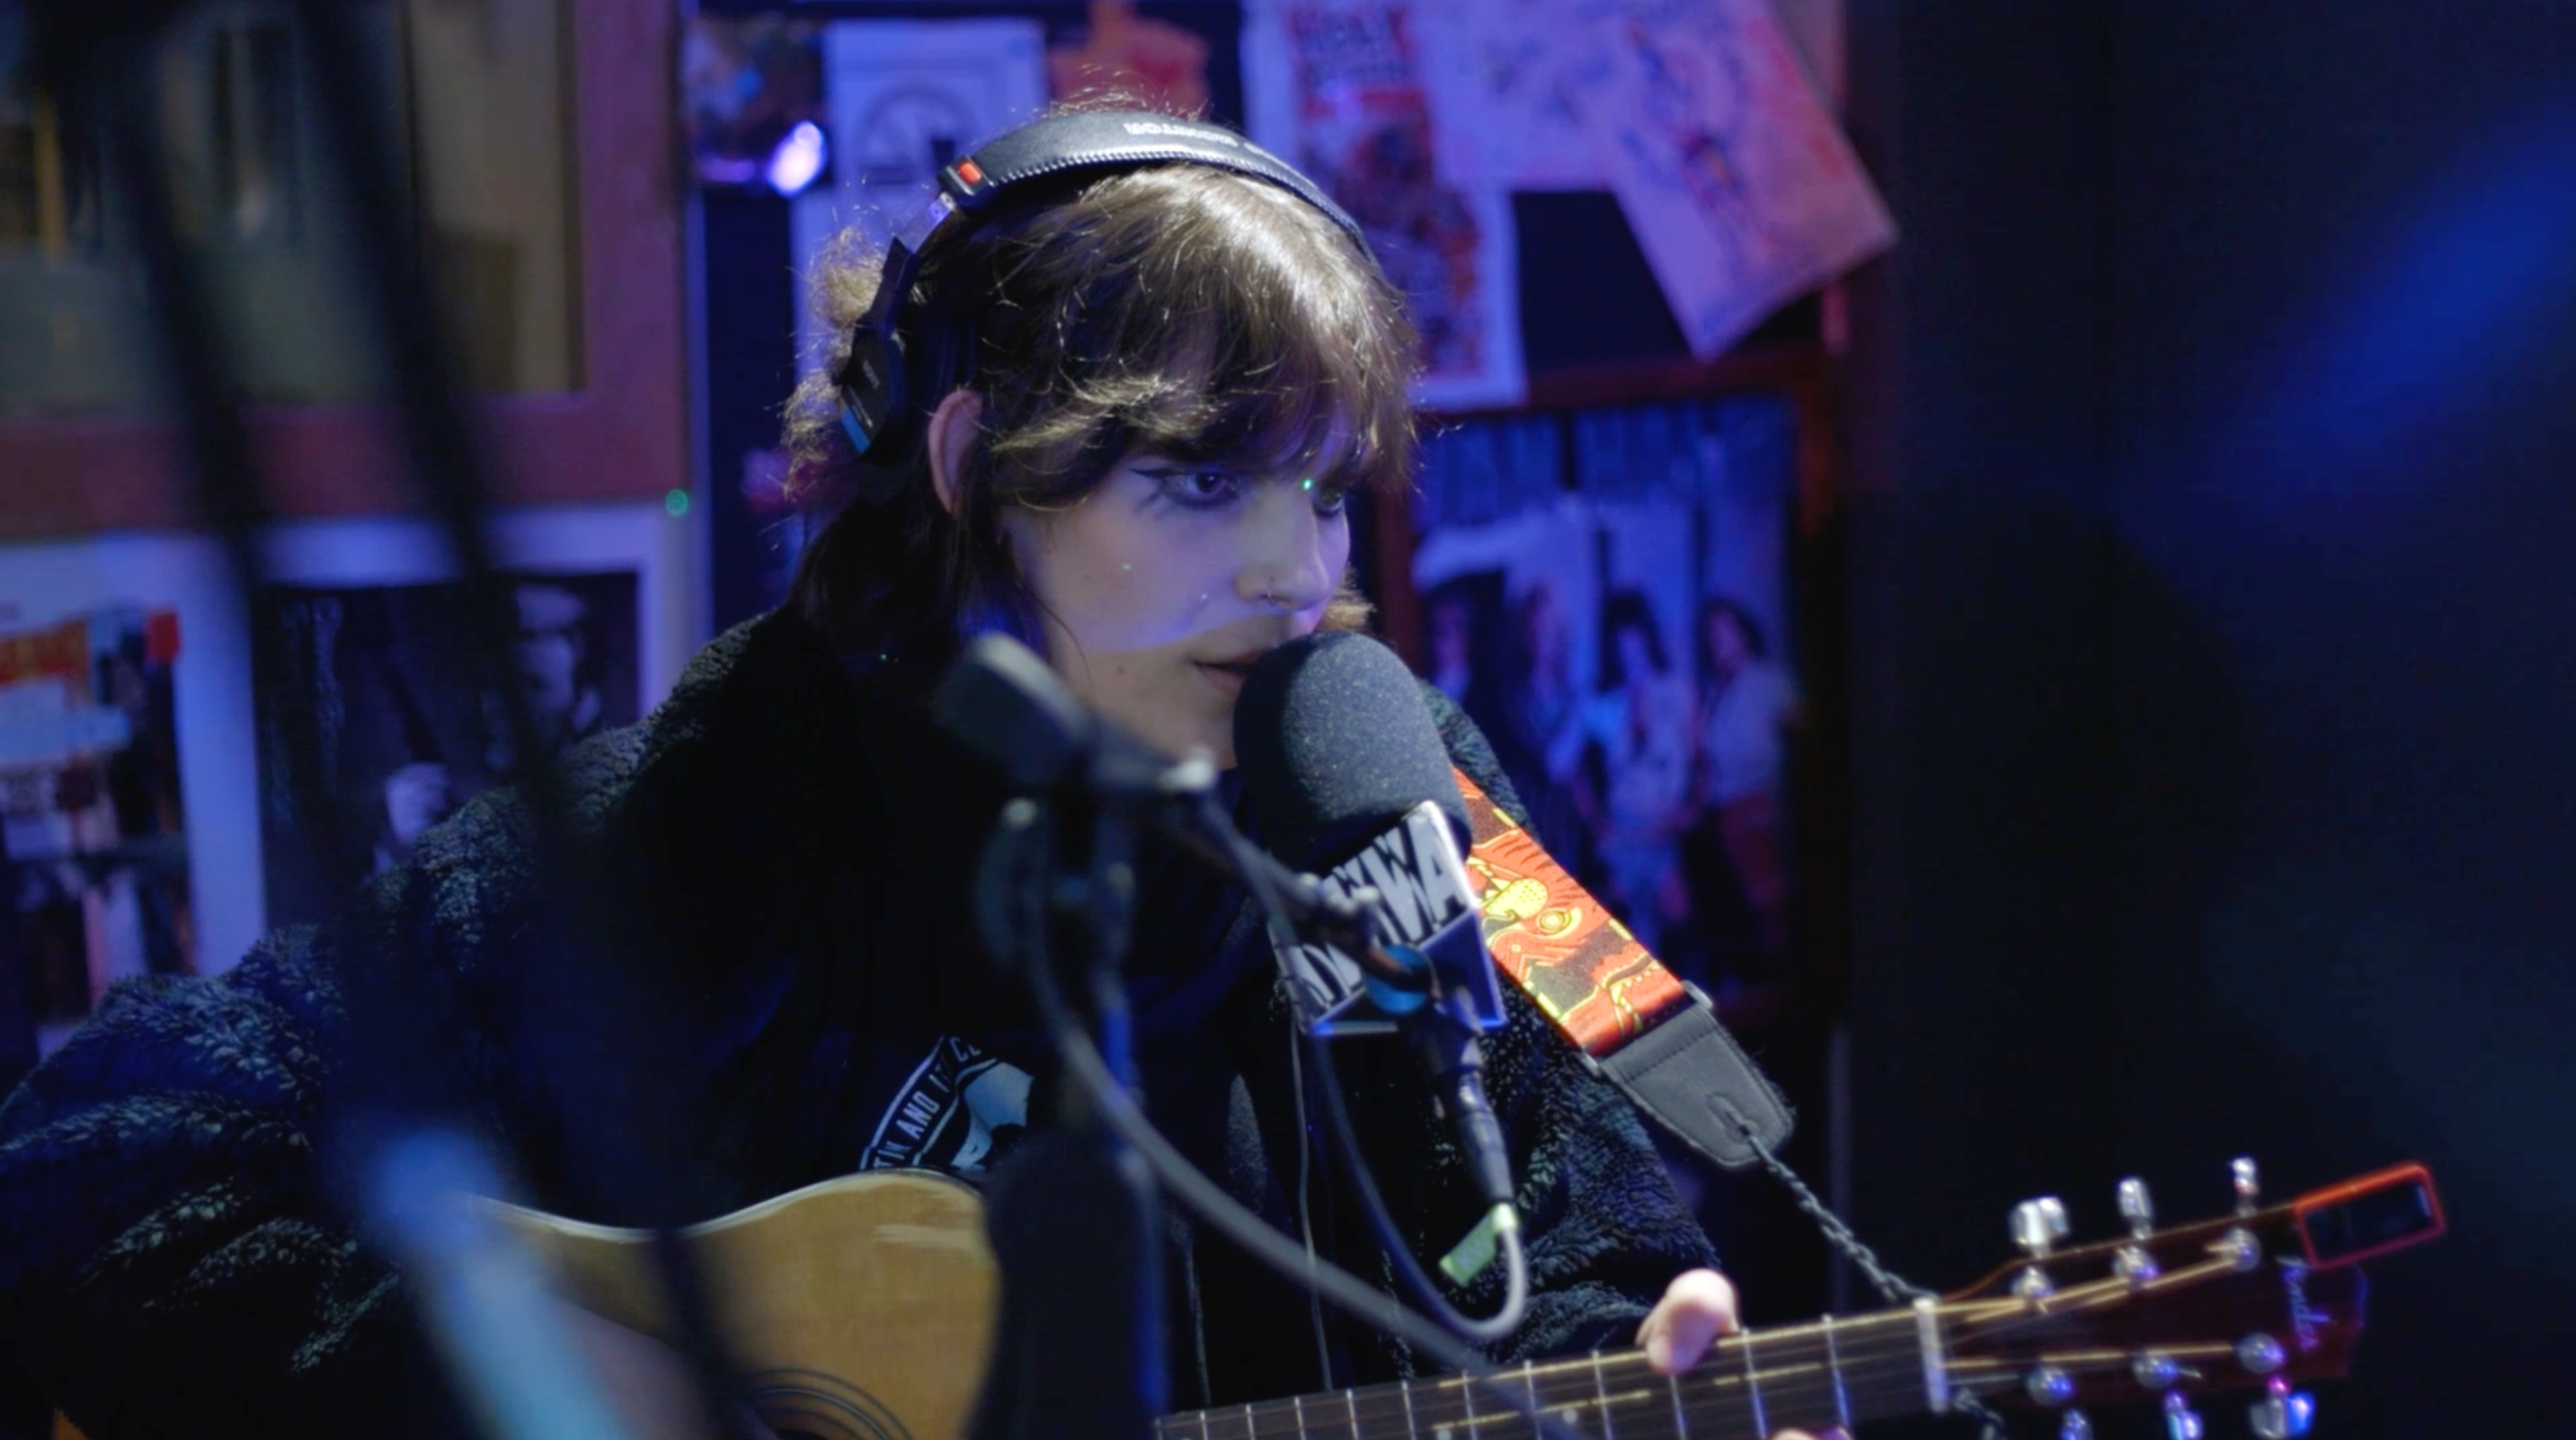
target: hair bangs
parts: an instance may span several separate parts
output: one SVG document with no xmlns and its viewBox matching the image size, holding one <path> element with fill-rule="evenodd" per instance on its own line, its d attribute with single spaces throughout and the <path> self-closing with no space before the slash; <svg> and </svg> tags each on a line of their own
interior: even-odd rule
<svg viewBox="0 0 2576 1440">
<path fill-rule="evenodd" d="M 1408 390 L 1415 340 L 1400 298 L 1329 220 L 1265 182 L 1192 169 L 1136 172 L 1099 184 L 1078 203 L 1100 203 L 1105 222 L 1082 228 L 1082 247 L 1101 282 L 1069 297 L 1050 322 L 1022 332 L 1050 341 L 1053 389 L 1042 409 L 996 447 L 1001 468 L 1017 472 L 1004 484 L 1023 498 L 1071 498 L 1128 454 L 1151 453 L 1315 480 L 1338 489 L 1394 489 L 1410 480 L 1414 423 Z M 1150 228 L 1123 225 L 1105 214 L 1150 218 Z M 1151 206 L 1134 205 L 1129 190 L 1158 191 Z"/>
</svg>

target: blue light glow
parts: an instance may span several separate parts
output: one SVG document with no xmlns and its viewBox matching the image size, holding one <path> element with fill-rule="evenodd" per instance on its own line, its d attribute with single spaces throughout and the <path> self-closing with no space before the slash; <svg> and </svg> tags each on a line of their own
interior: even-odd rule
<svg viewBox="0 0 2576 1440">
<path fill-rule="evenodd" d="M 2427 186 L 2420 214 L 2387 238 L 2379 255 L 2329 296 L 2330 308 L 2287 348 L 2277 393 L 2255 415 L 2250 439 L 2297 498 L 2334 499 L 2437 493 L 2446 467 L 2439 449 L 2457 438 L 2559 322 L 2576 290 L 2576 120 L 2562 115 L 2555 124 L 2525 124 L 2449 185 Z"/>
<path fill-rule="evenodd" d="M 795 196 L 811 185 L 822 172 L 829 151 L 823 131 L 810 120 L 797 124 L 780 142 L 768 159 L 765 179 L 782 196 Z"/>
</svg>

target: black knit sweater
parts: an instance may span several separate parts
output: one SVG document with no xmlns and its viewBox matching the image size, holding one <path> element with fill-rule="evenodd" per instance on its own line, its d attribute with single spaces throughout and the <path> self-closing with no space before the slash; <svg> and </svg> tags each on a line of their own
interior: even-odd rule
<svg viewBox="0 0 2576 1440">
<path fill-rule="evenodd" d="M 904 1124 L 939 1056 L 969 1057 L 963 1074 L 1027 1075 L 1026 1124 L 1045 1124 L 1051 1071 L 1015 992 L 982 957 L 966 900 L 976 848 L 1003 796 L 909 705 L 854 679 L 810 628 L 782 612 L 711 643 L 652 717 L 579 746 L 564 763 L 571 834 L 596 861 L 587 886 L 539 866 L 527 806 L 507 790 L 479 798 L 367 890 L 338 924 L 278 932 L 221 978 L 132 980 L 0 1107 L 0 1340 L 94 1439 L 237 1430 L 274 1436 L 460 1433 L 398 1273 L 351 1215 L 344 1163 L 392 1105 L 444 1113 L 495 1141 L 536 1204 L 615 1222 L 707 1216 L 868 1163 L 944 1163 L 971 1173 L 1012 1137 L 984 1106 L 952 1104 L 939 1137 Z M 1327 1152 L 1300 1135 L 1287 1003 L 1241 895 L 1149 849 L 1131 973 L 1149 1110 L 1232 1191 L 1293 1226 L 1299 1189 L 1320 1250 L 1367 1275 L 1386 1275 Z M 1534 1290 L 1527 1323 L 1497 1358 L 1549 1355 L 1622 1340 L 1674 1272 L 1713 1261 L 1626 1102 L 1516 993 L 1509 1027 L 1488 1039 L 1489 1086 L 1518 1163 Z M 1401 1348 L 1331 1325 L 1320 1357 L 1307 1306 L 1218 1239 L 1181 1237 L 1174 1289 L 1175 1403 L 1227 1403 L 1388 1377 L 1412 1368 Z M 1457 1155 L 1400 1058 L 1359 1043 L 1339 1053 L 1368 1156 L 1419 1256 L 1446 1252 L 1475 1218 Z M 1461 713 L 1425 688 L 1459 766 L 1513 809 L 1490 750 Z M 1461 1303 L 1491 1309 L 1490 1274 Z"/>
</svg>

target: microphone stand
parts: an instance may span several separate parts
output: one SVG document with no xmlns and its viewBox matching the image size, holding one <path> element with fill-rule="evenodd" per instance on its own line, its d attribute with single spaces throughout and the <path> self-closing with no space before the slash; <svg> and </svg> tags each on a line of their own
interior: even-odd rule
<svg viewBox="0 0 2576 1440">
<path fill-rule="evenodd" d="M 1110 1127 L 1080 1086 L 1059 1085 L 1057 1123 L 1025 1139 L 1000 1166 L 987 1189 L 987 1228 L 1002 1273 L 1004 1302 L 999 1330 L 971 1432 L 974 1440 L 1148 1440 L 1169 1396 L 1163 1309 L 1164 1222 L 1148 1165 Z M 1121 973 L 1135 906 L 1134 848 L 1143 818 L 1134 808 L 1075 781 L 1044 798 L 1013 799 L 988 842 L 975 883 L 979 921 L 994 957 L 1023 974 L 1049 1020 L 1069 1018 L 1092 1037 L 1119 1086 L 1132 1096 L 1138 1089 Z"/>
</svg>

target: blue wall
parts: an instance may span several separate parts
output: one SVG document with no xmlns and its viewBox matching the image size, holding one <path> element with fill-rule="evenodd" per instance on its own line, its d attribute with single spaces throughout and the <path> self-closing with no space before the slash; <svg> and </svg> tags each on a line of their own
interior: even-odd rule
<svg viewBox="0 0 2576 1440">
<path fill-rule="evenodd" d="M 2111 1229 L 2110 1180 L 2144 1173 L 2174 1219 L 2220 1209 L 2229 1155 L 2258 1154 L 2283 1192 L 2413 1157 L 2443 1178 L 2456 1232 L 2437 1247 L 2380 1263 L 2356 1379 L 2321 1390 L 2321 1434 L 2565 1433 L 2573 1411 L 2551 1367 L 2576 1338 L 2563 1296 L 2576 1260 L 2576 752 L 2576 74 L 2576 6 L 2512 0 L 2243 7 L 2179 0 L 1944 8 L 1854 0 L 1854 130 L 1907 230 L 1901 251 L 1858 284 L 1851 426 L 1858 483 L 1848 514 L 1855 786 L 1855 1145 L 1859 1220 L 1920 1281 L 1957 1285 L 2003 1257 L 2008 1202 L 2056 1189 L 2093 1237 Z M 2210 1407 L 2215 1435 L 2244 1433 L 2230 1402 Z"/>
</svg>

